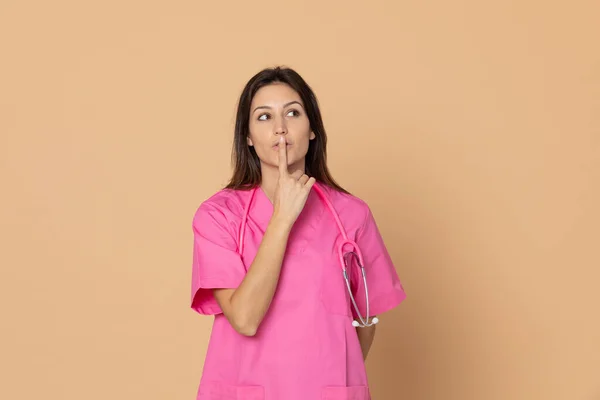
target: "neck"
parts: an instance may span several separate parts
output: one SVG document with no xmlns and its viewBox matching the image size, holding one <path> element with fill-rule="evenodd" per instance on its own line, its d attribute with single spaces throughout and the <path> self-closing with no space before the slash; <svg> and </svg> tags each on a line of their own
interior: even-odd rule
<svg viewBox="0 0 600 400">
<path fill-rule="evenodd" d="M 261 163 L 261 182 L 260 186 L 263 191 L 273 204 L 273 201 L 278 182 L 279 176 L 279 171 L 278 166 L 272 166 Z M 290 174 L 298 170 L 305 171 L 305 160 L 304 159 L 287 167 Z"/>
</svg>

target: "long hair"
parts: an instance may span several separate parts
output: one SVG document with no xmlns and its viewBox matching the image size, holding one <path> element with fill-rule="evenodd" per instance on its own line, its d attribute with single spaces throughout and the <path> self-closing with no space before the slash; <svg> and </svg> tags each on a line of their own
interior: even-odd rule
<svg viewBox="0 0 600 400">
<path fill-rule="evenodd" d="M 311 88 L 297 72 L 290 68 L 280 67 L 263 69 L 251 78 L 246 85 L 241 94 L 238 104 L 234 134 L 234 141 L 232 151 L 232 160 L 234 167 L 233 175 L 225 188 L 232 189 L 251 189 L 260 184 L 262 178 L 259 158 L 254 148 L 248 145 L 247 140 L 249 133 L 249 123 L 252 98 L 261 87 L 277 82 L 284 83 L 288 85 L 298 93 L 304 104 L 311 128 L 315 135 L 314 139 L 309 142 L 309 147 L 305 159 L 305 173 L 320 182 L 336 190 L 346 193 L 349 193 L 335 182 L 327 167 L 326 160 L 326 149 L 327 137 L 317 99 Z"/>
</svg>

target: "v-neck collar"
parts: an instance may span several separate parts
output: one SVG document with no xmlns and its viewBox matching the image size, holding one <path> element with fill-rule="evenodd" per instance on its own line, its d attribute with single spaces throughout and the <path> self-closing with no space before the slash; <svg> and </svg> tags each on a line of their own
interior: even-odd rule
<svg viewBox="0 0 600 400">
<path fill-rule="evenodd" d="M 268 203 L 272 206 L 271 207 L 272 209 L 274 205 L 267 195 L 263 189 L 259 184 L 256 189 L 258 193 L 257 194 L 263 198 Z"/>
<path fill-rule="evenodd" d="M 309 246 L 312 241 L 316 240 L 319 236 L 318 232 L 322 229 L 323 217 L 326 213 L 326 205 L 321 201 L 320 196 L 313 187 L 306 201 L 304 208 L 296 220 L 292 228 L 286 249 L 287 254 L 299 254 L 305 251 Z M 255 191 L 253 196 L 249 195 L 248 200 L 252 197 L 252 201 L 249 210 L 247 223 L 255 224 L 253 229 L 257 228 L 264 233 L 268 226 L 274 211 L 274 206 L 260 186 L 253 189 Z"/>
<path fill-rule="evenodd" d="M 264 222 L 264 220 L 268 221 L 271 217 L 274 211 L 274 205 L 264 191 L 260 185 L 258 185 L 255 190 L 254 198 L 252 199 L 252 203 L 250 207 L 249 214 L 252 214 L 254 218 Z M 310 207 L 313 202 L 321 200 L 319 199 L 315 198 L 319 196 L 314 189 L 314 185 L 318 185 L 320 183 L 316 182 L 313 186 L 306 201 L 305 208 Z"/>
</svg>

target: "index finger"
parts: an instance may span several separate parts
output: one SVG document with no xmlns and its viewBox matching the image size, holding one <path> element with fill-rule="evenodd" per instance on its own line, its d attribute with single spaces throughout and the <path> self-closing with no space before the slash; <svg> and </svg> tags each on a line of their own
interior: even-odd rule
<svg viewBox="0 0 600 400">
<path fill-rule="evenodd" d="M 279 171 L 280 175 L 287 175 L 288 173 L 287 158 L 287 147 L 285 139 L 282 135 L 279 140 Z"/>
</svg>

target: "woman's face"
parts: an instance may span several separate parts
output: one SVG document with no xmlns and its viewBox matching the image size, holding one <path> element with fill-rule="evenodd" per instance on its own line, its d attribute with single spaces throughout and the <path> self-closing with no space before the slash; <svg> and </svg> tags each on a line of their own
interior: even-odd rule
<svg viewBox="0 0 600 400">
<path fill-rule="evenodd" d="M 274 83 L 264 86 L 258 90 L 252 100 L 250 112 L 248 145 L 254 147 L 263 167 L 266 165 L 274 167 L 278 167 L 279 151 L 278 143 L 280 136 L 284 136 L 287 144 L 288 169 L 292 172 L 297 169 L 304 170 L 305 160 L 309 145 L 309 141 L 315 138 L 315 134 L 310 130 L 310 123 L 302 101 L 298 93 L 285 83 Z"/>
</svg>

